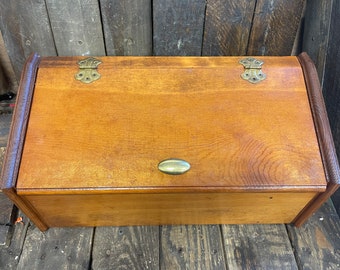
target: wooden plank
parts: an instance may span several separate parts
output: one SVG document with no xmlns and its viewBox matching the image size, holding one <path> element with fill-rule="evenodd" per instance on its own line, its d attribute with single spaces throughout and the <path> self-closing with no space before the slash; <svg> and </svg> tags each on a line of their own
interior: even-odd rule
<svg viewBox="0 0 340 270">
<path fill-rule="evenodd" d="M 0 225 L 0 246 L 3 246 L 8 244 L 9 235 L 11 227 L 9 226 L 4 225 Z"/>
<path fill-rule="evenodd" d="M 5 147 L 7 144 L 8 136 L 11 123 L 12 115 L 12 114 L 7 113 L 5 114 L 0 114 L 0 147 Z M 1 170 L 1 166 L 0 168 Z"/>
<path fill-rule="evenodd" d="M 10 225 L 13 220 L 14 212 L 15 212 L 13 209 L 13 204 L 4 194 L 0 192 L 0 225 Z"/>
<path fill-rule="evenodd" d="M 11 225 L 13 223 L 17 210 L 14 206 L 12 202 L 0 191 L 0 246 L 2 245 L 6 245 L 10 239 L 10 234 L 12 230 Z M 2 167 L 2 163 L 5 151 L 5 147 L 0 147 L 0 171 Z"/>
<path fill-rule="evenodd" d="M 284 1 L 272 0 L 258 0 L 257 3 L 254 15 L 252 28 L 249 41 L 247 53 L 249 55 L 290 55 L 292 51 L 296 35 L 301 18 L 304 0 L 288 0 Z"/>
<path fill-rule="evenodd" d="M 76 228 L 72 229 L 56 228 L 52 228 L 44 233 L 34 226 L 30 226 L 27 231 L 27 233 L 17 269 L 27 269 L 27 265 L 32 269 L 89 269 L 90 263 L 92 240 L 93 232 L 94 228 Z"/>
<path fill-rule="evenodd" d="M 333 4 L 331 16 L 331 22 L 328 45 L 326 56 L 325 70 L 323 82 L 323 92 L 326 106 L 334 140 L 335 148 L 336 146 L 337 153 L 340 153 L 340 112 L 339 108 L 340 98 L 340 68 L 339 64 L 340 58 L 339 50 L 340 38 L 340 22 L 339 18 L 340 14 L 340 1 L 333 1 Z M 334 205 L 340 215 L 340 190 L 338 190 L 333 197 Z"/>
<path fill-rule="evenodd" d="M 102 17 L 106 49 L 107 55 L 152 55 L 152 19 L 151 0 L 141 0 L 137 1 L 131 0 L 126 0 L 122 1 L 118 0 L 100 0 L 100 4 Z"/>
<path fill-rule="evenodd" d="M 21 255 L 24 242 L 28 226 L 29 226 L 29 219 L 20 212 L 19 211 L 19 216 L 22 217 L 23 221 L 22 223 L 18 223 L 13 226 L 13 231 L 10 243 L 6 243 L 9 245 L 4 246 L 0 246 L 0 269 L 12 270 L 16 270 Z M 30 266 L 30 262 L 27 264 L 25 269 Z"/>
<path fill-rule="evenodd" d="M 92 269 L 158 269 L 159 263 L 159 226 L 137 226 L 133 227 L 96 227 L 93 245 L 92 258 Z"/>
<path fill-rule="evenodd" d="M 285 225 L 223 225 L 222 228 L 226 260 L 228 264 L 228 269 L 298 269 L 295 261 L 294 254 L 289 241 L 286 230 Z"/>
<path fill-rule="evenodd" d="M 210 270 L 214 269 L 219 270 L 226 269 L 221 236 L 220 226 L 216 225 L 209 225 L 205 226 L 199 225 L 181 226 L 162 226 L 161 229 L 160 241 L 161 243 L 160 250 L 161 269 L 203 269 Z"/>
<path fill-rule="evenodd" d="M 0 29 L 3 35 L 4 41 L 7 49 L 17 77 L 19 79 L 25 59 L 33 52 L 37 52 L 41 55 L 56 55 L 55 47 L 46 9 L 45 1 L 29 0 L 24 0 L 12 1 L 0 0 Z"/>
<path fill-rule="evenodd" d="M 204 0 L 155 0 L 153 3 L 153 50 L 155 55 L 193 55 L 197 56 L 201 55 L 204 23 L 204 17 L 206 1 Z"/>
<path fill-rule="evenodd" d="M 303 51 L 307 52 L 314 62 L 316 66 L 321 84 L 323 84 L 323 79 L 325 71 L 326 54 L 327 52 L 330 29 L 331 13 L 332 12 L 333 0 L 309 0 L 307 2 L 305 14 L 304 27 L 304 31 L 302 49 Z"/>
<path fill-rule="evenodd" d="M 330 200 L 322 206 L 300 229 L 292 226 L 287 226 L 297 261 L 300 269 L 318 269 L 322 270 L 324 269 L 331 270 L 340 269 L 340 224 L 340 220 Z"/>
<path fill-rule="evenodd" d="M 97 0 L 86 0 L 82 1 L 76 0 L 71 1 L 67 0 L 46 0 L 46 4 L 55 42 L 56 49 L 59 56 L 88 55 L 100 56 L 105 55 L 105 51 L 100 14 L 98 2 Z"/>
<path fill-rule="evenodd" d="M 245 55 L 247 51 L 247 47 L 256 0 L 249 1 L 229 0 L 208 0 L 207 4 L 204 34 L 203 55 Z"/>
<path fill-rule="evenodd" d="M 9 91 L 16 92 L 18 87 L 18 81 L 15 74 L 12 64 L 10 61 L 5 45 L 1 31 L 0 32 L 0 82 L 0 87 L 3 89 L 0 89 L 0 93 L 8 92 Z"/>
</svg>

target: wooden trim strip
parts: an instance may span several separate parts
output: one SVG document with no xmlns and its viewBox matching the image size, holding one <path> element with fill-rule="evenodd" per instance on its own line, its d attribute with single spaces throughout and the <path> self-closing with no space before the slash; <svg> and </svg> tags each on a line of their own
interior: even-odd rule
<svg viewBox="0 0 340 270">
<path fill-rule="evenodd" d="M 33 94 L 36 77 L 40 61 L 40 57 L 36 54 L 32 54 L 27 60 L 22 73 L 12 122 L 10 132 L 1 174 L 1 189 L 42 231 L 48 228 L 46 225 L 36 213 L 32 207 L 21 199 L 17 194 L 15 189 L 20 163 L 24 141 Z"/>
<path fill-rule="evenodd" d="M 28 59 L 24 67 L 20 82 L 13 118 L 9 135 L 9 138 L 4 160 L 1 177 L 2 181 L 1 188 L 4 189 L 15 188 L 22 151 L 23 145 L 28 119 L 34 87 L 37 72 L 40 58 L 37 54 L 32 54 Z"/>
<path fill-rule="evenodd" d="M 327 184 L 326 192 L 321 193 L 308 204 L 296 218 L 293 222 L 296 226 L 300 226 L 335 192 L 340 185 L 340 172 L 339 165 L 335 148 L 325 105 L 316 68 L 313 62 L 307 53 L 302 53 L 297 57 L 302 67 L 306 85 L 315 127 L 318 139 L 321 156 L 323 163 Z"/>
</svg>

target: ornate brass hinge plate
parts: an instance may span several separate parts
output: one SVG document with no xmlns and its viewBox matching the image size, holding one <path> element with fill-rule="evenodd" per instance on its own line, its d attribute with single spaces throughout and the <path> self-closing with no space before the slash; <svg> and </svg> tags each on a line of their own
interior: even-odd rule
<svg viewBox="0 0 340 270">
<path fill-rule="evenodd" d="M 101 61 L 95 58 L 91 57 L 85 59 L 78 62 L 79 67 L 79 71 L 75 76 L 76 79 L 84 83 L 90 83 L 98 79 L 102 76 L 98 73 L 97 69 L 98 65 L 102 63 Z"/>
<path fill-rule="evenodd" d="M 257 83 L 265 79 L 266 78 L 266 74 L 263 73 L 262 68 L 262 64 L 264 64 L 264 62 L 260 60 L 254 58 L 248 57 L 250 58 L 246 58 L 239 61 L 239 63 L 243 65 L 245 69 L 243 74 L 242 72 L 241 76 L 242 78 L 252 83 Z"/>
</svg>

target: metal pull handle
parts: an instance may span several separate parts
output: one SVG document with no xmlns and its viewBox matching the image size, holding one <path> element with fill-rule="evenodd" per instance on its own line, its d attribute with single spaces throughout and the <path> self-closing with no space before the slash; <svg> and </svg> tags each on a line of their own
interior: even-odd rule
<svg viewBox="0 0 340 270">
<path fill-rule="evenodd" d="M 172 175 L 178 175 L 183 174 L 189 170 L 191 166 L 190 165 L 187 161 L 180 159 L 175 158 L 171 158 L 162 161 L 158 164 L 158 168 L 161 172 Z"/>
</svg>

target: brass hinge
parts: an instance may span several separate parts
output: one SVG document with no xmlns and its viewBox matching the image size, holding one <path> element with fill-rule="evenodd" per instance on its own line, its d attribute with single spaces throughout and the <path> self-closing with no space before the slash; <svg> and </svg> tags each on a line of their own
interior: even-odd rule
<svg viewBox="0 0 340 270">
<path fill-rule="evenodd" d="M 262 64 L 264 64 L 264 62 L 260 60 L 253 58 L 249 58 L 246 58 L 239 61 L 239 63 L 243 65 L 245 69 L 241 76 L 243 79 L 248 81 L 252 83 L 257 83 L 265 79 L 266 78 L 266 74 L 263 73 L 262 68 Z"/>
<path fill-rule="evenodd" d="M 102 76 L 98 73 L 97 69 L 98 65 L 102 63 L 101 61 L 95 58 L 91 57 L 85 59 L 78 62 L 79 67 L 79 71 L 75 76 L 76 79 L 79 80 L 84 83 L 90 83 L 98 79 Z"/>
</svg>

